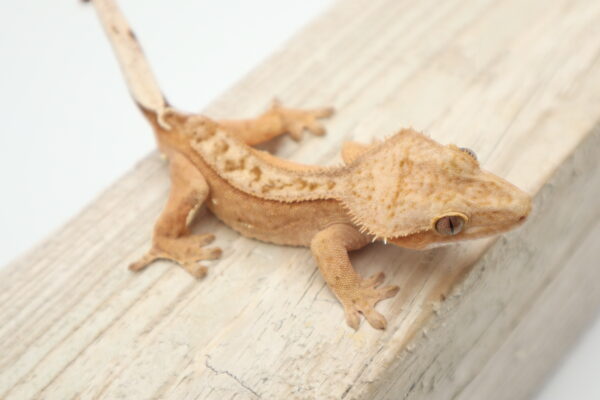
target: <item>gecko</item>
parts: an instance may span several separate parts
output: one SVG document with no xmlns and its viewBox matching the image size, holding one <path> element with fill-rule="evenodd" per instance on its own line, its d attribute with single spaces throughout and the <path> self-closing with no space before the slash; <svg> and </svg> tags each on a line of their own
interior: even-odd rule
<svg viewBox="0 0 600 400">
<path fill-rule="evenodd" d="M 364 279 L 352 266 L 348 253 L 378 240 L 411 249 L 426 249 L 439 245 L 500 234 L 521 225 L 531 211 L 531 196 L 502 178 L 482 169 L 473 151 L 453 145 L 443 145 L 412 129 L 403 129 L 385 140 L 369 144 L 346 142 L 341 149 L 343 165 L 331 167 L 305 165 L 283 159 L 252 147 L 286 133 L 298 141 L 305 130 L 321 136 L 326 132 L 320 120 L 333 114 L 333 108 L 305 109 L 289 108 L 277 103 L 255 119 L 239 120 L 214 120 L 206 116 L 179 111 L 169 104 L 158 85 L 136 37 L 113 0 L 91 0 L 116 54 L 132 97 L 153 128 L 158 147 L 168 160 L 171 186 L 167 202 L 154 226 L 151 248 L 128 268 L 140 271 L 158 259 L 172 260 L 196 278 L 205 277 L 208 268 L 201 261 L 219 259 L 222 249 L 207 246 L 215 239 L 213 234 L 192 234 L 189 226 L 197 210 L 204 205 L 221 221 L 244 236 L 269 243 L 310 248 L 323 278 L 343 308 L 347 324 L 355 330 L 359 327 L 362 315 L 373 328 L 386 329 L 387 319 L 374 308 L 378 302 L 396 295 L 400 288 L 394 285 L 382 286 L 385 278 L 382 272 Z"/>
</svg>

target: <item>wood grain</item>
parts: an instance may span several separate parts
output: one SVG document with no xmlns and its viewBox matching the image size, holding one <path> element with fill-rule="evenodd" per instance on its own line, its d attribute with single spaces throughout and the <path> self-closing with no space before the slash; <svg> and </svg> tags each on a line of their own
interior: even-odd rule
<svg viewBox="0 0 600 400">
<path fill-rule="evenodd" d="M 327 288 L 308 249 L 278 247 L 243 238 L 208 215 L 200 216 L 194 230 L 215 233 L 225 256 L 212 264 L 207 278 L 198 282 L 168 262 L 158 263 L 139 275 L 128 272 L 125 266 L 148 247 L 152 225 L 166 199 L 168 184 L 167 170 L 157 154 L 151 154 L 55 235 L 0 273 L 0 399 L 122 398 L 229 399 L 280 398 L 309 399 L 488 398 L 526 398 L 600 302 L 598 295 L 575 296 L 563 307 L 555 307 L 568 293 L 577 290 L 593 292 L 594 267 L 599 216 L 598 130 L 592 129 L 600 119 L 600 2 L 579 0 L 489 0 L 449 1 L 343 0 L 298 34 L 282 49 L 212 104 L 205 113 L 216 118 L 244 117 L 259 113 L 275 95 L 288 105 L 307 107 L 333 104 L 338 110 L 325 138 L 306 137 L 300 145 L 284 139 L 270 145 L 278 154 L 303 163 L 332 163 L 344 140 L 368 141 L 391 134 L 404 125 L 423 130 L 438 141 L 473 148 L 486 168 L 536 195 L 536 213 L 523 229 L 497 240 L 483 240 L 421 253 L 377 244 L 353 254 L 353 261 L 364 276 L 383 269 L 389 281 L 402 287 L 399 295 L 377 307 L 388 317 L 389 328 L 381 333 L 364 324 L 356 334 L 345 325 L 341 308 Z M 562 316 L 572 321 L 569 333 L 558 322 Z M 563 333 L 541 335 L 546 324 Z M 507 378 L 524 376 L 513 386 L 506 388 Z M 519 348 L 534 349 L 518 358 Z"/>
</svg>

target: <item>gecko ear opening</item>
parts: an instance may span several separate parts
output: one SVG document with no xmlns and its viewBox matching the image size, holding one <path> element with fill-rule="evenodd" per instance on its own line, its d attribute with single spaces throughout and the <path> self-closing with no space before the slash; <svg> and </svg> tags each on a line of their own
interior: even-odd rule
<svg viewBox="0 0 600 400">
<path fill-rule="evenodd" d="M 449 213 L 451 214 L 446 214 L 437 218 L 433 221 L 433 229 L 441 235 L 446 236 L 451 236 L 460 233 L 463 229 L 468 220 L 468 219 L 464 214 L 458 213 Z"/>
</svg>

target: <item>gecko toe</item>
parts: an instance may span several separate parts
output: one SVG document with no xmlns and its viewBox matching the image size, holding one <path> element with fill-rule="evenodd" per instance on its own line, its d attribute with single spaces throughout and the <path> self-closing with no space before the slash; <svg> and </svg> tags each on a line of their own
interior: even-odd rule
<svg viewBox="0 0 600 400">
<path fill-rule="evenodd" d="M 212 243 L 215 239 L 215 235 L 211 234 L 199 234 L 201 235 L 196 235 L 192 236 L 196 242 L 197 247 L 198 246 L 203 246 Z"/>
<path fill-rule="evenodd" d="M 335 112 L 335 108 L 333 107 L 321 107 L 323 108 L 316 109 L 313 111 L 313 115 L 317 118 L 327 118 L 332 116 Z"/>
<path fill-rule="evenodd" d="M 142 256 L 141 258 L 134 262 L 129 265 L 129 270 L 134 271 L 139 271 L 143 269 L 160 257 L 152 250 Z"/>
<path fill-rule="evenodd" d="M 400 288 L 398 286 L 392 285 L 394 286 L 387 286 L 383 288 L 378 289 L 378 301 L 393 297 L 398 293 Z"/>
<path fill-rule="evenodd" d="M 207 274 L 208 270 L 206 266 L 198 264 L 194 262 L 184 262 L 180 264 L 183 265 L 181 266 L 193 276 L 198 279 L 200 279 L 204 278 Z"/>
<path fill-rule="evenodd" d="M 375 288 L 379 286 L 383 282 L 385 278 L 385 274 L 383 272 L 379 272 L 379 273 L 371 275 L 371 276 L 363 281 L 362 284 L 363 287 L 370 287 Z"/>
<path fill-rule="evenodd" d="M 197 255 L 197 259 L 198 261 L 205 260 L 214 260 L 220 258 L 222 254 L 222 250 L 217 247 L 213 247 L 215 248 L 201 248 Z"/>
<path fill-rule="evenodd" d="M 316 121 L 312 121 L 307 124 L 307 129 L 315 135 L 320 136 L 321 136 L 325 135 L 326 131 L 325 127 L 320 123 Z"/>
<path fill-rule="evenodd" d="M 352 308 L 347 308 L 346 307 L 345 312 L 346 321 L 348 325 L 349 326 L 356 331 L 359 327 L 360 323 L 360 317 L 359 313 L 356 309 Z"/>
<path fill-rule="evenodd" d="M 289 136 L 295 141 L 299 141 L 302 139 L 304 128 L 301 124 L 295 123 L 290 123 L 288 130 Z"/>
<path fill-rule="evenodd" d="M 384 330 L 387 326 L 387 320 L 383 315 L 372 308 L 369 309 L 362 313 L 372 327 L 377 329 Z"/>
</svg>

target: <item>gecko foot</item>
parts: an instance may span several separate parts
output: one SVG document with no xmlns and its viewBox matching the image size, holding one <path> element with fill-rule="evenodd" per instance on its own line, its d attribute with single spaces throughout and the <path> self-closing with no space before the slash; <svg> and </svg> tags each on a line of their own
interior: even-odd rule
<svg viewBox="0 0 600 400">
<path fill-rule="evenodd" d="M 324 135 L 327 131 L 319 119 L 330 117 L 334 114 L 334 109 L 331 107 L 326 107 L 308 110 L 285 108 L 276 100 L 274 103 L 273 108 L 280 116 L 288 133 L 296 141 L 301 140 L 304 130 L 308 130 L 314 134 L 320 136 Z"/>
<path fill-rule="evenodd" d="M 340 299 L 344 307 L 347 322 L 350 327 L 357 330 L 360 324 L 360 317 L 359 313 L 363 315 L 372 326 L 377 329 L 385 329 L 387 325 L 387 321 L 383 315 L 375 310 L 375 305 L 380 301 L 395 296 L 399 290 L 399 286 L 389 286 L 378 288 L 386 276 L 381 272 L 361 281 L 359 284 L 352 288 L 348 288 L 347 293 Z"/>
<path fill-rule="evenodd" d="M 220 248 L 208 248 L 202 247 L 214 241 L 214 235 L 208 234 L 203 235 L 193 235 L 176 238 L 162 237 L 155 237 L 152 249 L 134 263 L 130 264 L 129 269 L 133 271 L 139 271 L 158 259 L 167 259 L 176 262 L 192 275 L 197 278 L 201 278 L 205 276 L 207 272 L 207 267 L 197 263 L 203 260 L 212 260 L 217 259 L 221 256 L 222 252 Z"/>
</svg>

